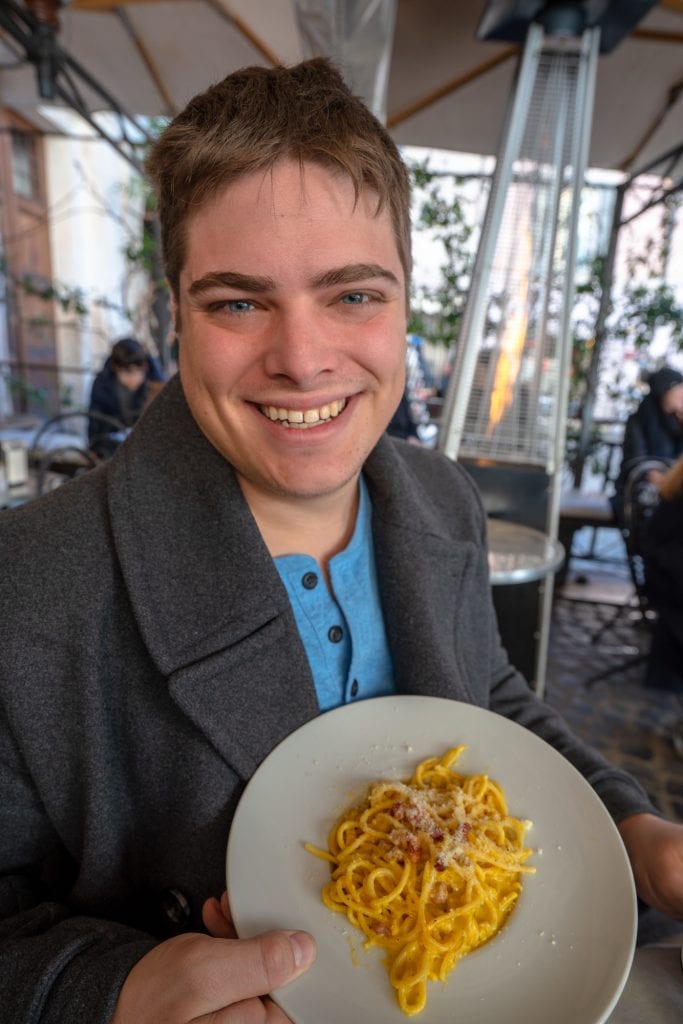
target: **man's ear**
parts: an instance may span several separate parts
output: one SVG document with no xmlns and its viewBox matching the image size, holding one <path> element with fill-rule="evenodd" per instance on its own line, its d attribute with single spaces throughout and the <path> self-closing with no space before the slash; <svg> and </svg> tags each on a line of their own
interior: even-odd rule
<svg viewBox="0 0 683 1024">
<path fill-rule="evenodd" d="M 178 300 L 176 295 L 172 288 L 169 287 L 169 299 L 170 311 L 175 333 L 178 340 L 180 336 L 180 313 Z"/>
</svg>

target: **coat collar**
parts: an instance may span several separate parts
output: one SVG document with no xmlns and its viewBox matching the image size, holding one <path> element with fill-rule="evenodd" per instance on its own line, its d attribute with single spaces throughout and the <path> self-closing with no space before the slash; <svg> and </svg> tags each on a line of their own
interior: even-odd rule
<svg viewBox="0 0 683 1024">
<path fill-rule="evenodd" d="M 280 587 L 256 585 L 263 578 L 276 580 L 268 552 L 230 466 L 204 437 L 187 407 L 178 376 L 165 386 L 110 464 L 109 503 L 116 547 L 126 583 L 145 642 L 164 676 L 239 641 L 248 633 L 278 616 L 284 603 Z"/>
<path fill-rule="evenodd" d="M 248 779 L 275 744 L 319 712 L 315 689 L 303 646 L 300 642 L 286 593 L 230 466 L 207 441 L 192 418 L 177 377 L 166 384 L 109 464 L 108 498 L 114 541 L 125 587 L 147 651 L 167 683 L 170 697 L 241 777 Z"/>
<path fill-rule="evenodd" d="M 248 777 L 275 743 L 319 712 L 314 684 L 284 588 L 230 466 L 201 433 L 188 408 L 178 376 L 165 386 L 108 466 L 108 497 L 114 541 L 126 588 L 147 649 L 161 674 L 168 679 L 172 697 L 241 773 Z M 411 693 L 452 694 L 453 681 L 461 679 L 450 638 L 456 625 L 459 587 L 473 558 L 472 545 L 453 543 L 438 512 L 401 457 L 394 441 L 384 437 L 370 456 L 365 470 L 373 506 L 373 532 L 382 600 L 398 690 Z M 269 729 L 263 729 L 262 717 L 268 717 Z"/>
<path fill-rule="evenodd" d="M 468 589 L 480 569 L 484 548 L 463 529 L 454 503 L 448 509 L 448 494 L 439 495 L 441 486 L 449 477 L 452 488 L 453 467 L 444 457 L 384 436 L 366 463 L 365 472 L 373 507 L 373 535 L 378 576 L 386 628 L 393 659 L 396 686 L 400 692 L 448 697 L 475 702 L 474 695 L 462 670 L 458 647 L 459 625 Z M 419 465 L 420 475 L 413 472 Z"/>
</svg>

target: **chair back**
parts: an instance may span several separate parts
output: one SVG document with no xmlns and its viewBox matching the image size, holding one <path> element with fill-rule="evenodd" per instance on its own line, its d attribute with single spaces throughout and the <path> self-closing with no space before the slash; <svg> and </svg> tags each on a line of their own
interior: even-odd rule
<svg viewBox="0 0 683 1024">
<path fill-rule="evenodd" d="M 66 479 L 92 468 L 111 455 L 128 433 L 128 429 L 117 418 L 101 413 L 83 409 L 63 411 L 45 420 L 38 428 L 30 444 L 29 458 L 33 465 L 38 467 L 37 496 L 41 494 L 59 482 L 59 475 Z"/>
<path fill-rule="evenodd" d="M 624 489 L 623 535 L 630 572 L 642 613 L 649 609 L 645 588 L 645 575 L 643 555 L 649 520 L 660 501 L 658 487 L 647 479 L 650 472 L 654 470 L 664 473 L 670 468 L 672 461 L 664 458 L 648 458 L 640 461 L 628 474 Z"/>
<path fill-rule="evenodd" d="M 105 414 L 84 409 L 75 409 L 61 412 L 50 417 L 41 424 L 34 435 L 30 447 L 35 456 L 40 457 L 43 452 L 59 447 L 68 447 L 74 444 L 80 447 L 92 447 L 93 440 L 118 434 L 122 440 L 128 431 L 123 423 L 116 418 Z M 96 432 L 96 438 L 88 439 L 89 432 Z"/>
</svg>

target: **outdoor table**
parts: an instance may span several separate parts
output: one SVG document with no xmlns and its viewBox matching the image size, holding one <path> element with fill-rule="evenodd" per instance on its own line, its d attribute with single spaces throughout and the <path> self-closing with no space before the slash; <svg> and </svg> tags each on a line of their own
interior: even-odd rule
<svg viewBox="0 0 683 1024">
<path fill-rule="evenodd" d="M 42 436 L 40 450 L 36 453 L 31 447 L 33 439 L 37 432 L 37 427 L 5 426 L 0 426 L 0 441 L 14 441 L 23 442 L 31 454 L 42 454 L 59 448 L 75 446 L 83 447 L 85 442 L 82 436 L 73 432 L 61 431 L 52 431 Z"/>
<path fill-rule="evenodd" d="M 37 478 L 35 474 L 31 473 L 25 482 L 10 487 L 6 483 L 3 476 L 0 476 L 0 510 L 13 508 L 26 503 L 37 496 Z"/>
<path fill-rule="evenodd" d="M 564 548 L 560 542 L 552 539 L 540 531 L 517 523 L 495 518 L 488 518 L 488 529 L 490 582 L 492 586 L 508 585 L 526 583 L 542 579 L 559 568 L 564 559 Z"/>
<path fill-rule="evenodd" d="M 39 475 L 37 469 L 31 468 L 27 480 L 20 484 L 8 487 L 0 465 L 0 510 L 12 509 L 28 503 L 38 497 L 38 483 Z M 65 483 L 68 478 L 59 473 L 48 472 L 44 477 L 43 486 L 43 494 Z"/>
</svg>

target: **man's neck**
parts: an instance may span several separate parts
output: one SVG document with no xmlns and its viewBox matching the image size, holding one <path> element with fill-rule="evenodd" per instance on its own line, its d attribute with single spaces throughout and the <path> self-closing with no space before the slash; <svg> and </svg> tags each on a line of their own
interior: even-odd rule
<svg viewBox="0 0 683 1024">
<path fill-rule="evenodd" d="M 275 557 L 291 554 L 306 554 L 316 559 L 326 575 L 328 561 L 346 547 L 353 534 L 359 503 L 359 478 L 355 478 L 332 495 L 324 495 L 306 498 L 264 494 L 256 491 L 244 480 L 240 478 L 240 485 L 271 555 Z"/>
</svg>

